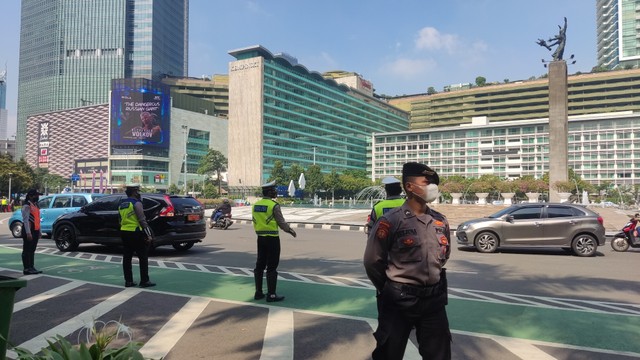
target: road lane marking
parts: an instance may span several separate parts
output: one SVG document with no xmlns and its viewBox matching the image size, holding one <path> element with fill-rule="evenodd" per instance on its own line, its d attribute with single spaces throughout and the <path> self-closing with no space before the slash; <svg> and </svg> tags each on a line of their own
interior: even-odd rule
<svg viewBox="0 0 640 360">
<path fill-rule="evenodd" d="M 52 289 L 46 291 L 42 293 L 23 300 L 14 304 L 14 312 L 22 310 L 37 304 L 41 302 L 52 298 L 62 294 L 85 284 L 84 282 L 78 281 L 71 281 L 71 282 Z"/>
<path fill-rule="evenodd" d="M 531 342 L 520 340 L 521 339 L 498 337 L 492 337 L 492 340 L 496 342 L 503 347 L 517 356 L 522 359 L 531 360 L 556 360 L 556 358 L 541 350 L 530 343 Z"/>
<path fill-rule="evenodd" d="M 77 330 L 91 323 L 98 318 L 130 299 L 142 291 L 139 289 L 133 289 L 129 288 L 115 294 L 104 301 L 76 316 L 50 329 L 17 346 L 26 349 L 34 353 L 38 352 L 43 348 L 48 346 L 47 339 L 51 339 L 57 335 L 67 336 Z"/>
<path fill-rule="evenodd" d="M 157 333 L 147 341 L 140 351 L 145 358 L 160 359 L 166 356 L 169 352 L 184 335 L 198 317 L 211 301 L 205 298 L 193 298 L 188 302 L 170 319 L 169 319 Z"/>
<path fill-rule="evenodd" d="M 264 337 L 263 345 L 260 360 L 286 360 L 293 359 L 294 337 L 294 323 L 293 310 L 273 307 L 270 308 L 266 327 Z"/>
</svg>

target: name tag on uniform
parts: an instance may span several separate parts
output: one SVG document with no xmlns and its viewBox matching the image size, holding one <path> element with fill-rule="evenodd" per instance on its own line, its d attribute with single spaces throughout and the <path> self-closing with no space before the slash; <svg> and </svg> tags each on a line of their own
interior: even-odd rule
<svg viewBox="0 0 640 360">
<path fill-rule="evenodd" d="M 255 205 L 254 207 L 254 211 L 257 212 L 267 212 L 268 207 L 264 205 Z"/>
</svg>

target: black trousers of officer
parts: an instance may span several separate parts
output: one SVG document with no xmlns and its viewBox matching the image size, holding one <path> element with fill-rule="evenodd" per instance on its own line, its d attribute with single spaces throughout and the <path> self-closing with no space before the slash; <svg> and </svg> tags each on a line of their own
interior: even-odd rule
<svg viewBox="0 0 640 360">
<path fill-rule="evenodd" d="M 26 231 L 22 231 L 23 246 L 22 257 L 23 268 L 26 270 L 35 268 L 34 262 L 35 260 L 35 253 L 40 235 L 40 230 L 35 230 L 31 227 L 32 240 L 27 239 Z"/>
<path fill-rule="evenodd" d="M 439 359 L 446 360 L 451 359 L 451 335 L 445 307 L 447 302 L 446 283 L 446 275 L 430 295 L 419 294 L 412 294 L 398 284 L 387 281 L 383 290 L 378 296 L 378 327 L 374 335 L 377 345 L 372 355 L 372 359 L 399 360 L 403 358 L 411 330 L 415 327 L 419 351 L 423 359 Z"/>
<path fill-rule="evenodd" d="M 267 285 L 268 289 L 267 294 L 276 294 L 277 274 L 277 268 L 279 264 L 281 248 L 279 236 L 258 236 L 257 241 L 257 257 L 256 266 L 254 270 L 254 274 L 256 285 L 256 291 L 261 292 L 262 286 L 262 278 L 266 268 Z"/>
<path fill-rule="evenodd" d="M 149 281 L 148 266 L 148 247 L 146 241 L 144 232 L 140 231 L 120 231 L 121 237 L 123 244 L 123 267 L 124 277 L 126 282 L 133 282 L 132 263 L 133 254 L 135 253 L 139 261 L 140 277 L 140 282 L 144 283 Z"/>
</svg>

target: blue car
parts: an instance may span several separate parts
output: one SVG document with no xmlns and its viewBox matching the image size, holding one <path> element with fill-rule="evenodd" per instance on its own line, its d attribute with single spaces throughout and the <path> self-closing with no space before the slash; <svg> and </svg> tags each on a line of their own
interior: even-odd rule
<svg viewBox="0 0 640 360">
<path fill-rule="evenodd" d="M 77 211 L 83 206 L 88 204 L 104 194 L 78 193 L 65 193 L 63 194 L 55 194 L 40 197 L 38 204 L 40 208 L 41 220 L 41 231 L 44 236 L 51 236 L 53 222 L 59 217 L 64 214 Z M 16 238 L 21 238 L 23 225 L 22 220 L 21 207 L 19 207 L 12 215 L 8 222 L 9 228 L 12 234 Z"/>
</svg>

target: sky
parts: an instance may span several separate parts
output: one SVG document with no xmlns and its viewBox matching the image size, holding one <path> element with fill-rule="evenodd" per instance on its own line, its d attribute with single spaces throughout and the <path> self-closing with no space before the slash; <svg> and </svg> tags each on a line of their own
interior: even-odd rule
<svg viewBox="0 0 640 360">
<path fill-rule="evenodd" d="M 373 83 L 376 93 L 394 96 L 425 93 L 430 86 L 441 92 L 445 85 L 474 82 L 479 75 L 491 82 L 525 80 L 533 76 L 538 77 L 546 73 L 541 59 L 550 60 L 552 52 L 536 44 L 537 39 L 549 39 L 557 34 L 565 16 L 568 21 L 565 59 L 575 54 L 576 65 L 569 65 L 568 73 L 589 72 L 596 64 L 596 31 L 595 0 L 327 0 L 320 1 L 301 0 L 190 0 L 189 39 L 189 76 L 227 74 L 229 61 L 236 60 L 227 52 L 254 45 L 261 45 L 273 53 L 285 52 L 293 56 L 310 71 L 342 70 L 357 73 Z M 7 104 L 9 115 L 9 135 L 15 134 L 19 50 L 20 0 L 0 0 L 0 66 L 6 65 L 8 75 Z"/>
</svg>

